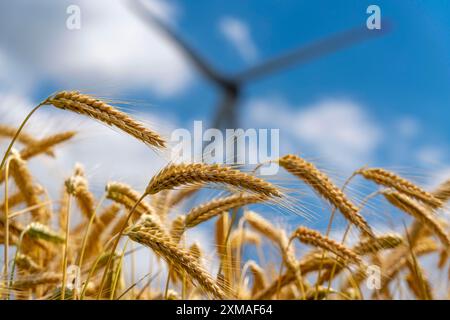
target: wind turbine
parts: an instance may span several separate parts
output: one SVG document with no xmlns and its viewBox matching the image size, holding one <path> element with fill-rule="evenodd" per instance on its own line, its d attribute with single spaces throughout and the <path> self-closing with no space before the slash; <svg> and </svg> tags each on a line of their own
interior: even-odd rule
<svg viewBox="0 0 450 320">
<path fill-rule="evenodd" d="M 213 127 L 222 129 L 227 128 L 236 128 L 237 122 L 236 111 L 244 86 L 250 83 L 271 75 L 295 65 L 302 64 L 356 44 L 361 42 L 384 34 L 390 29 L 388 23 L 384 23 L 383 30 L 369 30 L 366 25 L 336 33 L 328 37 L 300 47 L 292 51 L 267 60 L 231 76 L 220 72 L 212 66 L 167 24 L 159 18 L 146 6 L 139 0 L 135 1 L 129 1 L 132 10 L 142 21 L 150 26 L 155 27 L 178 47 L 204 77 L 216 86 L 220 90 L 222 97 L 219 102 L 215 118 L 213 122 Z"/>
</svg>

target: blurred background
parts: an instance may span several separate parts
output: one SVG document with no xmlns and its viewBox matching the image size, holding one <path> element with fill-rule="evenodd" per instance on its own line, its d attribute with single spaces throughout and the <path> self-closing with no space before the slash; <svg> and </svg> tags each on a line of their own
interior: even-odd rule
<svg viewBox="0 0 450 320">
<path fill-rule="evenodd" d="M 32 107 L 55 91 L 75 89 L 109 99 L 146 122 L 151 127 L 168 135 L 175 128 L 192 129 L 194 120 L 202 120 L 211 127 L 228 128 L 280 128 L 280 154 L 295 153 L 314 161 L 340 183 L 362 165 L 381 166 L 394 170 L 428 187 L 434 186 L 450 176 L 450 127 L 448 123 L 450 112 L 450 2 L 446 0 L 424 1 L 324 1 L 273 0 L 233 1 L 203 0 L 192 1 L 172 0 L 125 1 L 89 0 L 0 1 L 0 122 L 18 125 Z M 26 128 L 39 137 L 51 132 L 75 128 L 81 132 L 77 141 L 58 150 L 58 158 L 32 160 L 36 175 L 55 195 L 77 161 L 84 164 L 94 191 L 101 192 L 108 180 L 126 181 L 141 191 L 151 175 L 166 161 L 128 137 L 91 121 L 56 110 L 41 109 Z M 377 4 L 381 10 L 381 31 L 366 31 L 367 6 Z M 74 5 L 80 10 L 80 29 L 66 27 Z M 318 219 L 316 227 L 324 228 L 329 216 Z"/>
<path fill-rule="evenodd" d="M 364 165 L 387 167 L 430 187 L 450 176 L 450 160 L 448 155 L 450 102 L 450 4 L 446 1 L 377 1 L 381 14 L 381 31 L 366 29 L 368 1 L 341 1 L 338 6 L 334 1 L 175 1 L 150 0 L 144 1 L 33 1 L 1 1 L 0 8 L 0 100 L 3 121 L 18 125 L 33 105 L 58 90 L 79 90 L 109 99 L 147 122 L 149 126 L 168 136 L 174 128 L 192 129 L 194 120 L 202 120 L 205 127 L 234 128 L 280 128 L 280 154 L 296 153 L 314 161 L 336 179 L 345 179 L 354 170 Z M 122 179 L 142 189 L 150 175 L 164 163 L 163 159 L 130 138 L 78 116 L 47 109 L 39 112 L 28 126 L 35 135 L 42 136 L 52 131 L 71 129 L 80 130 L 79 141 L 63 149 L 57 162 L 50 159 L 40 159 L 38 176 L 48 182 L 52 176 L 59 184 L 61 176 L 68 175 L 76 162 L 84 163 L 94 186 L 101 190 L 108 179 Z M 61 186 L 49 183 L 55 191 Z"/>
<path fill-rule="evenodd" d="M 237 127 L 280 128 L 283 152 L 301 152 L 327 161 L 338 167 L 349 169 L 366 164 L 424 167 L 440 172 L 446 169 L 450 159 L 447 153 L 450 130 L 448 125 L 450 86 L 450 4 L 446 0 L 429 2 L 418 1 L 376 1 L 381 10 L 382 26 L 389 20 L 391 27 L 384 35 L 343 44 L 339 50 L 335 48 L 266 72 L 242 82 L 236 108 Z M 2 104 L 12 98 L 25 100 L 30 106 L 57 90 L 78 89 L 94 94 L 126 101 L 133 110 L 167 120 L 176 127 L 191 127 L 193 120 L 210 121 L 212 127 L 222 101 L 223 90 L 193 63 L 189 56 L 149 18 L 140 16 L 124 1 L 18 1 L 1 1 L 0 8 L 0 90 Z M 151 13 L 193 49 L 204 63 L 220 75 L 233 77 L 267 61 L 352 28 L 366 25 L 368 1 L 341 1 L 338 6 L 334 1 L 194 1 L 142 1 Z M 74 4 L 80 8 L 80 29 L 71 30 L 65 25 L 71 14 L 65 11 Z M 17 108 L 13 103 L 4 108 Z"/>
</svg>

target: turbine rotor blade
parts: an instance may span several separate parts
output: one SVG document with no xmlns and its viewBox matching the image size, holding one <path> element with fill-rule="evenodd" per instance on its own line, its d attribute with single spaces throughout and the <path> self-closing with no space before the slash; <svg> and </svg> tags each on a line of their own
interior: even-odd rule
<svg viewBox="0 0 450 320">
<path fill-rule="evenodd" d="M 382 30 L 369 30 L 366 26 L 358 27 L 342 32 L 333 35 L 329 37 L 299 48 L 286 54 L 268 60 L 237 74 L 233 79 L 241 83 L 267 76 L 271 74 L 296 64 L 300 64 L 315 59 L 361 42 L 384 34 L 389 31 L 390 27 L 388 23 L 385 22 Z"/>
<path fill-rule="evenodd" d="M 225 86 L 226 79 L 212 68 L 200 55 L 179 36 L 162 20 L 152 13 L 150 9 L 143 4 L 141 0 L 129 0 L 128 3 L 131 9 L 146 25 L 156 27 L 163 33 L 165 37 L 172 41 L 204 76 L 221 87 Z"/>
</svg>

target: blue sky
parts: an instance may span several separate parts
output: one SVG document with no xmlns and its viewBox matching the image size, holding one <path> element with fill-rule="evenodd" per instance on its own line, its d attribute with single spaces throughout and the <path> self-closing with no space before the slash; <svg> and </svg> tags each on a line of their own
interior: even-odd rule
<svg viewBox="0 0 450 320">
<path fill-rule="evenodd" d="M 308 63 L 276 74 L 247 86 L 243 103 L 256 97 L 276 95 L 297 108 L 313 103 L 324 98 L 346 98 L 363 105 L 374 119 L 383 125 L 382 129 L 395 146 L 389 146 L 389 139 L 383 143 L 377 154 L 377 161 L 386 165 L 419 166 L 413 155 L 400 157 L 395 156 L 395 150 L 405 144 L 410 144 L 410 148 L 425 146 L 440 148 L 443 154 L 441 161 L 449 161 L 447 152 L 450 133 L 448 122 L 450 111 L 448 104 L 450 100 L 450 22 L 448 18 L 450 4 L 446 1 L 378 1 L 384 19 L 389 19 L 394 27 L 387 36 L 368 41 Z M 341 1 L 338 6 L 334 1 L 264 1 L 238 1 L 197 1 L 187 4 L 180 1 L 175 3 L 183 9 L 177 31 L 194 46 L 209 61 L 219 69 L 232 73 L 243 69 L 254 63 L 287 51 L 338 31 L 364 24 L 367 17 L 365 10 L 371 1 Z M 173 106 L 191 118 L 210 113 L 216 98 L 211 87 L 200 78 L 185 96 L 158 102 Z M 224 37 L 217 26 L 222 17 L 233 17 L 245 23 L 250 31 L 253 42 L 258 52 L 258 57 L 253 61 L 246 61 Z M 419 128 L 414 138 L 407 141 L 397 139 L 398 133 L 394 124 L 396 118 L 413 120 Z"/>
<path fill-rule="evenodd" d="M 450 9 L 447 1 L 378 1 L 383 17 L 391 20 L 394 26 L 393 31 L 385 37 L 360 44 L 353 47 L 276 75 L 250 86 L 247 91 L 248 95 L 257 95 L 268 90 L 280 92 L 290 100 L 306 103 L 324 95 L 349 95 L 364 102 L 383 117 L 397 113 L 406 113 L 424 117 L 436 126 L 445 127 L 449 99 L 450 67 L 449 55 L 450 21 L 446 18 Z M 230 73 L 241 70 L 251 64 L 244 61 L 217 28 L 218 22 L 224 16 L 236 17 L 246 23 L 259 52 L 259 60 L 271 57 L 341 30 L 364 24 L 367 17 L 365 10 L 370 1 L 342 1 L 338 6 L 332 1 L 283 1 L 282 5 L 274 1 L 243 2 L 197 1 L 188 4 L 179 1 L 175 3 L 183 9 L 177 30 L 215 66 Z M 202 101 L 202 94 L 208 87 L 199 82 L 188 96 L 194 99 L 198 109 L 209 109 L 210 101 Z M 176 104 L 185 104 L 184 98 L 175 100 Z M 449 132 L 442 132 L 448 137 Z"/>
<path fill-rule="evenodd" d="M 382 22 L 388 18 L 394 27 L 390 33 L 265 78 L 246 86 L 239 108 L 239 122 L 244 127 L 279 128 L 282 140 L 281 153 L 297 153 L 314 160 L 337 181 L 341 182 L 355 169 L 365 164 L 385 166 L 426 185 L 434 185 L 450 176 L 450 127 L 448 123 L 450 112 L 450 0 L 364 1 L 360 0 L 330 1 L 267 0 L 237 1 L 200 0 L 192 1 L 170 0 L 149 0 L 149 4 L 159 17 L 168 23 L 218 70 L 232 74 L 272 57 L 340 31 L 365 24 L 367 5 L 374 4 L 381 6 Z M 0 2 L 0 120 L 17 125 L 35 103 L 57 90 L 74 89 L 126 102 L 125 107 L 154 128 L 168 132 L 175 127 L 191 127 L 194 120 L 211 120 L 220 97 L 216 88 L 206 81 L 158 30 L 146 28 L 120 1 L 100 0 L 13 0 Z M 93 191 L 100 195 L 107 180 L 125 181 L 140 191 L 163 162 L 145 147 L 123 135 L 85 119 L 62 112 L 41 109 L 26 128 L 40 137 L 52 131 L 75 129 L 82 131 L 77 141 L 58 150 L 58 160 L 37 159 L 29 163 L 38 181 L 45 181 L 52 195 L 58 196 L 62 178 L 69 176 L 76 161 L 85 165 Z M 83 27 L 79 30 L 67 30 L 65 23 L 67 18 L 66 9 L 71 4 L 80 5 Z M 390 211 L 374 211 L 366 214 L 384 227 L 390 228 Z M 313 227 L 325 228 L 329 215 L 318 215 Z M 271 219 L 287 224 L 295 215 L 275 216 L 270 208 Z M 209 244 L 209 235 L 199 232 L 193 238 Z M 312 197 L 301 201 L 310 205 Z"/>
<path fill-rule="evenodd" d="M 445 179 L 450 173 L 449 144 L 450 58 L 450 5 L 448 1 L 339 1 L 269 1 L 208 1 L 146 1 L 155 13 L 170 25 L 208 61 L 218 70 L 232 74 L 270 58 L 340 31 L 365 24 L 367 6 L 374 3 L 381 7 L 382 25 L 387 18 L 393 25 L 392 31 L 383 37 L 375 38 L 298 66 L 293 67 L 246 85 L 239 109 L 240 126 L 279 128 L 282 139 L 282 152 L 299 153 L 325 164 L 325 168 L 341 170 L 340 179 L 357 167 L 366 164 L 398 168 L 425 183 Z M 192 127 L 193 120 L 211 120 L 220 97 L 215 87 L 205 80 L 157 29 L 146 28 L 120 1 L 35 1 L 19 0 L 0 3 L 0 14 L 0 94 L 21 99 L 21 105 L 31 105 L 57 90 L 76 89 L 128 102 L 127 109 L 156 117 L 151 124 L 167 129 L 172 127 L 161 123 L 163 119 L 173 126 Z M 66 9 L 71 3 L 79 5 L 82 16 L 82 29 L 69 31 L 65 26 Z M 110 164 L 98 158 L 95 167 L 103 166 L 107 172 Z M 13 117 L 19 119 L 22 115 L 16 105 Z M 129 180 L 132 173 L 126 172 L 120 175 Z"/>
</svg>

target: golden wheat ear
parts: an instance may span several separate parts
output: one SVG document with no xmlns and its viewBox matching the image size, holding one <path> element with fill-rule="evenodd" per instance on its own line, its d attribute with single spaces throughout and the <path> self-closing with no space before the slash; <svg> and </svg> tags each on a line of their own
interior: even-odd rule
<svg viewBox="0 0 450 320">
<path fill-rule="evenodd" d="M 40 141 L 34 137 L 29 133 L 26 132 L 22 130 L 18 136 L 17 141 L 24 145 L 28 147 L 32 147 Z M 0 124 L 0 137 L 4 137 L 13 138 L 16 134 L 18 130 L 17 128 L 3 124 Z M 45 153 L 49 156 L 54 156 L 54 154 L 53 150 L 49 148 Z"/>
<path fill-rule="evenodd" d="M 141 194 L 130 186 L 126 184 L 118 182 L 109 182 L 106 186 L 105 190 L 106 192 L 106 198 L 111 200 L 118 204 L 123 206 L 129 210 L 134 206 L 141 196 Z M 154 214 L 155 210 L 146 201 L 142 200 L 138 205 L 136 209 L 136 215 L 132 218 L 137 218 L 144 214 Z"/>
<path fill-rule="evenodd" d="M 175 268 L 180 271 L 185 272 L 191 277 L 196 280 L 201 287 L 216 298 L 223 299 L 227 297 L 224 291 L 214 280 L 209 273 L 207 273 L 194 257 L 187 251 L 179 247 L 173 241 L 168 233 L 164 230 L 156 216 L 148 215 L 142 217 L 141 222 L 128 229 L 125 234 L 131 239 L 150 248 Z"/>
<path fill-rule="evenodd" d="M 52 105 L 60 109 L 67 110 L 98 120 L 108 125 L 113 126 L 119 129 L 141 141 L 151 146 L 159 148 L 166 148 L 166 141 L 157 133 L 147 128 L 142 124 L 125 113 L 120 111 L 116 108 L 102 101 L 88 95 L 80 93 L 76 91 L 61 91 L 50 97 L 44 102 L 47 104 Z"/>
<path fill-rule="evenodd" d="M 257 194 L 251 194 L 239 193 L 229 196 L 225 197 L 217 198 L 193 208 L 186 216 L 185 223 L 186 228 L 192 228 L 224 212 L 232 209 L 241 207 L 246 205 L 265 201 L 268 198 Z"/>
<path fill-rule="evenodd" d="M 335 254 L 339 257 L 345 260 L 350 261 L 358 265 L 362 265 L 363 263 L 359 255 L 352 250 L 329 238 L 320 234 L 320 233 L 314 230 L 309 229 L 305 227 L 300 227 L 293 233 L 291 238 L 296 238 L 303 243 L 315 246 L 329 251 Z"/>
<path fill-rule="evenodd" d="M 359 208 L 351 202 L 343 192 L 336 186 L 332 182 L 329 177 L 320 171 L 311 163 L 310 163 L 298 156 L 289 154 L 278 159 L 278 162 L 280 166 L 303 181 L 312 188 L 320 195 L 328 201 L 340 211 L 345 218 L 359 228 L 364 233 L 373 237 L 373 232 L 365 219 L 359 212 Z"/>
<path fill-rule="evenodd" d="M 38 195 L 38 190 L 33 180 L 33 178 L 26 161 L 21 158 L 20 154 L 13 150 L 10 160 L 10 172 L 15 182 L 18 189 L 23 195 L 26 204 L 30 207 L 35 208 L 30 211 L 34 221 L 45 223 L 49 221 L 50 217 L 50 213 L 46 208 L 39 205 L 41 201 Z"/>
<path fill-rule="evenodd" d="M 262 179 L 224 165 L 214 164 L 195 163 L 183 164 L 170 164 L 165 167 L 156 175 L 151 179 L 146 189 L 146 194 L 155 194 L 163 190 L 169 190 L 181 186 L 193 185 L 205 183 L 221 184 L 235 187 L 259 194 L 264 196 L 273 197 L 282 197 L 281 192 L 272 184 Z"/>
<path fill-rule="evenodd" d="M 422 205 L 417 201 L 399 192 L 390 190 L 384 190 L 383 193 L 384 197 L 394 206 L 416 219 L 435 234 L 449 251 L 450 247 L 450 237 L 444 228 L 438 220 L 431 214 L 430 210 Z"/>
<path fill-rule="evenodd" d="M 405 179 L 390 171 L 380 168 L 363 168 L 355 172 L 356 174 L 360 174 L 366 179 L 374 182 L 380 185 L 390 188 L 394 189 L 411 197 L 422 202 L 427 205 L 433 208 L 439 208 L 443 206 L 443 202 L 439 198 L 428 192 L 411 182 Z"/>
</svg>

